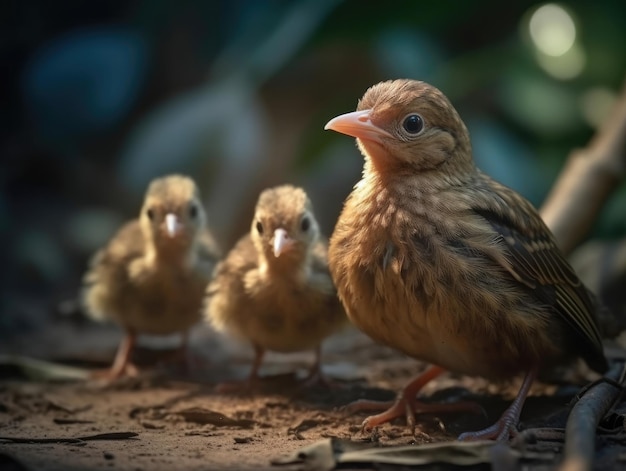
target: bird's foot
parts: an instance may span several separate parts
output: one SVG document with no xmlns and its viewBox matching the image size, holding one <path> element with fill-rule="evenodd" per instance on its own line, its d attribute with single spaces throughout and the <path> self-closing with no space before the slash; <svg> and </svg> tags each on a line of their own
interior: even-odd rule
<svg viewBox="0 0 626 471">
<path fill-rule="evenodd" d="M 312 389 L 316 388 L 335 389 L 339 389 L 343 387 L 342 384 L 330 378 L 322 372 L 321 368 L 312 368 L 308 375 L 300 382 L 299 387 L 302 389 Z"/>
<path fill-rule="evenodd" d="M 477 440 L 486 440 L 507 441 L 511 438 L 515 438 L 518 434 L 517 425 L 519 421 L 521 410 L 537 372 L 536 367 L 527 372 L 519 391 L 514 401 L 505 411 L 497 422 L 488 428 L 474 432 L 465 432 L 457 438 L 462 441 Z"/>
<path fill-rule="evenodd" d="M 488 440 L 503 441 L 507 441 L 511 438 L 515 438 L 519 433 L 517 429 L 518 415 L 515 410 L 509 408 L 496 423 L 482 430 L 471 432 L 465 432 L 458 436 L 458 441 L 465 441 Z"/>
<path fill-rule="evenodd" d="M 110 368 L 103 370 L 98 370 L 94 371 L 89 375 L 93 379 L 104 379 L 109 381 L 113 381 L 119 379 L 123 377 L 135 377 L 139 376 L 140 372 L 139 368 L 131 362 L 118 366 L 114 365 Z"/>
<path fill-rule="evenodd" d="M 443 404 L 437 403 L 425 403 L 414 398 L 412 399 L 402 396 L 392 402 L 390 401 L 380 401 L 358 400 L 346 406 L 345 409 L 350 414 L 360 411 L 370 411 L 383 409 L 382 413 L 368 417 L 362 422 L 362 431 L 368 431 L 379 425 L 399 417 L 405 417 L 407 424 L 411 429 L 415 430 L 415 414 L 430 414 L 444 412 L 468 412 L 484 414 L 483 408 L 475 402 L 463 402 Z"/>
</svg>

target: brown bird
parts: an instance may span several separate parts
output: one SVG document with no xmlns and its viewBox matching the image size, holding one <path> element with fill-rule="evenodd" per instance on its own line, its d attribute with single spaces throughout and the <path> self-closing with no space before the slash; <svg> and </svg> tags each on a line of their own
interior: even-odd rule
<svg viewBox="0 0 626 471">
<path fill-rule="evenodd" d="M 120 325 L 126 334 L 120 345 L 113 364 L 106 376 L 113 378 L 138 372 L 129 359 L 138 334 L 167 335 L 180 332 L 183 336 L 181 351 L 186 354 L 189 329 L 200 319 L 204 293 L 219 256 L 219 249 L 206 227 L 206 217 L 197 186 L 192 179 L 177 174 L 153 180 L 149 186 L 138 219 L 126 223 L 113 237 L 105 247 L 96 253 L 84 278 L 83 305 L 90 316 L 99 320 L 109 319 Z"/>
<path fill-rule="evenodd" d="M 249 234 L 242 237 L 216 269 L 215 278 L 209 287 L 204 317 L 219 331 L 227 332 L 240 339 L 251 343 L 255 351 L 255 358 L 248 378 L 245 382 L 220 385 L 223 390 L 256 382 L 265 350 L 288 353 L 314 349 L 316 357 L 306 382 L 323 381 L 320 363 L 320 345 L 325 338 L 348 323 L 328 270 L 326 242 L 321 235 L 311 203 L 304 190 L 290 185 L 283 185 L 263 191 L 259 196 Z"/>
<path fill-rule="evenodd" d="M 355 111 L 329 120 L 325 127 L 354 137 L 365 159 L 362 178 L 347 199 L 329 244 L 330 270 L 350 320 L 372 338 L 434 365 L 405 387 L 393 405 L 383 413 L 365 419 L 364 428 L 369 428 L 406 414 L 408 421 L 414 421 L 414 412 L 445 410 L 450 406 L 422 404 L 414 397 L 423 385 L 446 370 L 500 381 L 522 373 L 526 376 L 516 398 L 497 423 L 483 431 L 463 434 L 460 438 L 508 439 L 515 431 L 525 398 L 538 370 L 581 356 L 594 371 L 603 372 L 607 366 L 590 296 L 557 247 L 554 238 L 530 202 L 475 168 L 469 134 L 460 116 L 442 92 L 427 83 L 411 80 L 392 80 L 369 87 Z M 353 409 L 373 408 L 355 404 Z"/>
</svg>

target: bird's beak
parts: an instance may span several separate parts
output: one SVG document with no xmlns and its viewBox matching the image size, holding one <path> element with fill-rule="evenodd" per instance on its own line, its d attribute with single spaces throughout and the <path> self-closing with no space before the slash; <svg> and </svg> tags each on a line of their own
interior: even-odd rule
<svg viewBox="0 0 626 471">
<path fill-rule="evenodd" d="M 324 128 L 326 130 L 331 130 L 361 139 L 381 142 L 382 138 L 394 138 L 391 134 L 375 125 L 371 122 L 371 110 L 361 110 L 337 116 L 329 121 Z"/>
<path fill-rule="evenodd" d="M 165 217 L 166 230 L 169 237 L 175 237 L 179 231 L 182 227 L 182 225 L 179 221 L 177 216 L 172 213 L 168 213 Z"/>
<path fill-rule="evenodd" d="M 277 228 L 274 233 L 273 250 L 275 257 L 279 257 L 283 253 L 291 248 L 294 244 L 294 239 L 290 238 L 286 230 L 281 228 Z"/>
</svg>

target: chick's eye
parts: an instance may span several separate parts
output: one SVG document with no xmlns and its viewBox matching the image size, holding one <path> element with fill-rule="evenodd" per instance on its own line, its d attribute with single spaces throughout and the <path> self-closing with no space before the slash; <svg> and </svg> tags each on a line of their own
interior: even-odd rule
<svg viewBox="0 0 626 471">
<path fill-rule="evenodd" d="M 301 230 L 304 232 L 308 231 L 308 230 L 310 227 L 310 220 L 308 217 L 304 217 L 301 222 Z"/>
<path fill-rule="evenodd" d="M 259 234 L 262 234 L 263 232 L 263 226 L 261 222 L 259 221 L 257 221 L 256 225 L 256 229 Z"/>
<path fill-rule="evenodd" d="M 413 134 L 417 134 L 423 130 L 424 124 L 423 120 L 421 116 L 417 114 L 411 114 L 406 117 L 403 122 L 403 127 L 408 133 Z"/>
<path fill-rule="evenodd" d="M 146 210 L 146 214 L 147 216 L 151 221 L 154 220 L 155 214 L 154 210 L 151 208 L 150 208 Z"/>
<path fill-rule="evenodd" d="M 189 208 L 189 214 L 191 218 L 195 219 L 198 215 L 198 208 L 195 204 L 191 204 L 191 205 Z"/>
</svg>

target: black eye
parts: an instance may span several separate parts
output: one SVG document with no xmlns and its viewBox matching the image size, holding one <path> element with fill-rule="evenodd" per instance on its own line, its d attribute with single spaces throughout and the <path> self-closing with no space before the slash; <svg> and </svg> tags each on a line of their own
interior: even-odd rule
<svg viewBox="0 0 626 471">
<path fill-rule="evenodd" d="M 192 219 L 194 219 L 197 217 L 198 213 L 198 208 L 195 204 L 191 204 L 189 210 L 189 214 Z"/>
<path fill-rule="evenodd" d="M 150 208 L 146 210 L 146 214 L 147 216 L 150 220 L 154 220 L 154 218 L 155 214 L 153 209 Z"/>
<path fill-rule="evenodd" d="M 257 221 L 256 225 L 256 229 L 259 234 L 262 234 L 263 232 L 263 226 L 261 222 L 259 221 Z"/>
<path fill-rule="evenodd" d="M 417 134 L 423 129 L 424 125 L 423 119 L 420 115 L 416 114 L 411 114 L 406 117 L 403 122 L 403 127 L 408 133 L 413 134 Z"/>
<path fill-rule="evenodd" d="M 304 217 L 301 222 L 301 230 L 304 232 L 308 231 L 308 230 L 310 227 L 310 220 L 308 217 Z"/>
</svg>

